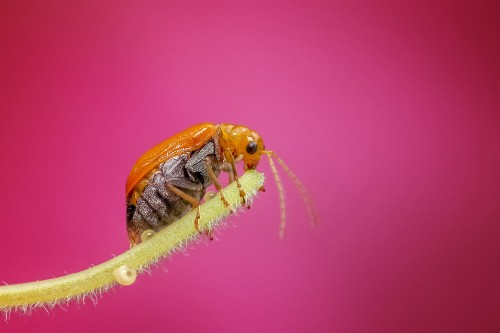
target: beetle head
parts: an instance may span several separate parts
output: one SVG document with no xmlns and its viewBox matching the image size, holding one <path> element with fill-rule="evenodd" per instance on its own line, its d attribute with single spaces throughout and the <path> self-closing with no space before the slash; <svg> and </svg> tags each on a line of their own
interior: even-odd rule
<svg viewBox="0 0 500 333">
<path fill-rule="evenodd" d="M 315 226 L 317 219 L 316 213 L 311 199 L 305 188 L 297 177 L 288 167 L 281 158 L 278 157 L 273 151 L 265 150 L 263 141 L 259 134 L 251 130 L 247 127 L 237 125 L 221 124 L 219 127 L 219 143 L 223 152 L 230 150 L 235 160 L 244 160 L 244 170 L 255 169 L 260 161 L 262 154 L 268 155 L 270 165 L 278 190 L 280 198 L 281 223 L 280 226 L 280 238 L 282 238 L 285 227 L 285 203 L 284 190 L 277 170 L 272 158 L 275 158 L 282 167 L 298 189 L 306 205 L 312 222 Z"/>
<path fill-rule="evenodd" d="M 244 164 L 244 169 L 247 170 L 256 168 L 261 158 L 262 153 L 265 149 L 263 141 L 259 134 L 244 126 L 224 124 L 221 125 L 222 133 L 221 146 L 224 150 L 229 148 L 234 157 L 238 160 L 242 157 Z"/>
</svg>

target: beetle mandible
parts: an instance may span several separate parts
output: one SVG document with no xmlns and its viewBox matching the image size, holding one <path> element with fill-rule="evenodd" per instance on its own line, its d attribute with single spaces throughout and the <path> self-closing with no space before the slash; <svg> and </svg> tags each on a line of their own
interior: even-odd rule
<svg viewBox="0 0 500 333">
<path fill-rule="evenodd" d="M 236 180 L 242 201 L 245 205 L 245 193 L 238 181 L 236 162 L 243 160 L 244 170 L 255 169 L 260 161 L 262 154 L 267 154 L 278 189 L 280 198 L 281 222 L 280 237 L 284 232 L 285 221 L 284 192 L 278 174 L 271 157 L 276 158 L 297 186 L 306 204 L 313 223 L 316 219 L 311 199 L 299 180 L 275 153 L 265 149 L 264 142 L 258 133 L 244 126 L 238 125 L 205 123 L 196 125 L 177 134 L 157 145 L 141 156 L 132 169 L 126 183 L 127 211 L 127 230 L 131 246 L 137 245 L 140 241 L 142 232 L 150 229 L 158 231 L 185 215 L 192 209 L 198 209 L 194 225 L 198 230 L 199 206 L 208 186 L 214 184 L 224 205 L 228 204 L 221 191 L 222 187 L 217 178 L 221 171 L 229 172 L 231 182 Z"/>
</svg>

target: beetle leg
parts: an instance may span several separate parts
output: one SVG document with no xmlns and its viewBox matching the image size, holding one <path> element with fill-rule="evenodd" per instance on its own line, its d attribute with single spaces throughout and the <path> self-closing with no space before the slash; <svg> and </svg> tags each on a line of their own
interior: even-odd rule
<svg viewBox="0 0 500 333">
<path fill-rule="evenodd" d="M 206 235 L 208 236 L 210 241 L 214 240 L 214 237 L 212 229 L 209 229 L 205 231 Z"/>
<path fill-rule="evenodd" d="M 166 186 L 169 190 L 184 200 L 191 204 L 192 207 L 197 209 L 197 214 L 194 223 L 196 230 L 199 231 L 200 207 L 199 209 L 200 203 L 196 198 L 195 198 L 169 183 L 167 183 Z"/>
<path fill-rule="evenodd" d="M 229 183 L 231 183 L 235 181 L 235 179 L 233 169 L 231 163 L 227 162 L 226 162 L 222 164 L 222 166 L 221 170 L 228 173 L 229 177 Z M 243 155 L 241 154 L 234 158 L 234 162 L 237 163 L 243 159 Z"/>
<path fill-rule="evenodd" d="M 235 163 L 237 163 L 243 160 L 244 156 L 243 154 L 240 154 L 234 158 Z"/>
<path fill-rule="evenodd" d="M 222 201 L 225 207 L 228 207 L 229 205 L 221 190 L 222 190 L 222 187 L 216 175 L 213 170 L 208 158 L 205 158 L 204 161 L 209 177 L 219 193 Z"/>
<path fill-rule="evenodd" d="M 231 183 L 235 180 L 233 171 L 232 167 L 230 163 L 224 162 L 226 163 L 223 163 L 221 170 L 228 173 L 229 177 L 229 183 Z"/>
<path fill-rule="evenodd" d="M 239 190 L 240 197 L 242 198 L 242 204 L 246 206 L 246 201 L 245 197 L 246 195 L 238 179 L 237 170 L 234 157 L 233 156 L 231 152 L 230 148 L 227 148 L 224 153 L 225 153 L 225 157 L 227 161 L 228 159 L 230 163 L 232 168 L 234 178 L 237 184 L 237 186 Z"/>
</svg>

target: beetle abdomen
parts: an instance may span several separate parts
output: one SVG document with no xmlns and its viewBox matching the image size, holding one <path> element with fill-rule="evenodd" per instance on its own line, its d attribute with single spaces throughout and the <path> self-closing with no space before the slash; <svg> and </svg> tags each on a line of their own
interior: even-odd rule
<svg viewBox="0 0 500 333">
<path fill-rule="evenodd" d="M 205 163 L 207 157 L 213 170 L 218 175 L 220 171 L 220 160 L 217 143 L 211 140 L 201 148 L 190 155 L 186 154 L 176 156 L 160 164 L 158 170 L 147 178 L 147 183 L 134 204 L 128 199 L 127 206 L 127 227 L 130 240 L 133 245 L 137 244 L 143 231 L 150 229 L 158 231 L 183 216 L 191 210 L 192 206 L 167 188 L 167 184 L 170 184 L 196 199 L 201 200 L 205 193 L 206 189 L 211 183 Z"/>
</svg>

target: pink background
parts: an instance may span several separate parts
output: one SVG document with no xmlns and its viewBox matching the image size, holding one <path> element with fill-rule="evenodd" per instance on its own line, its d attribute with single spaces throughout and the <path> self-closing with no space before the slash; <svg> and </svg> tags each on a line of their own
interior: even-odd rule
<svg viewBox="0 0 500 333">
<path fill-rule="evenodd" d="M 12 283 L 55 277 L 99 263 L 126 249 L 124 182 L 135 160 L 152 145 L 198 122 L 245 124 L 261 133 L 268 147 L 278 152 L 307 185 L 319 211 L 320 225 L 315 230 L 309 227 L 306 211 L 290 181 L 285 180 L 289 217 L 285 240 L 278 242 L 279 200 L 266 162 L 259 169 L 268 174 L 267 192 L 259 196 L 251 210 L 230 219 L 231 226 L 218 236 L 219 241 L 195 245 L 187 257 L 179 254 L 149 275 L 140 276 L 134 287 L 118 287 L 100 299 L 96 308 L 91 302 L 46 312 L 40 309 L 29 316 L 13 315 L 9 322 L 0 321 L 0 332 L 211 332 L 500 332 L 500 193 L 499 82 L 500 72 L 499 13 L 493 2 L 458 1 L 373 2 L 348 0 L 335 2 L 172 1 L 142 2 L 109 1 L 57 2 L 39 5 L 3 0 L 0 6 L 0 138 L 2 187 L 1 204 L 0 280 Z"/>
</svg>

